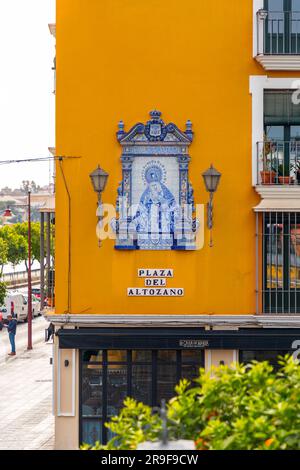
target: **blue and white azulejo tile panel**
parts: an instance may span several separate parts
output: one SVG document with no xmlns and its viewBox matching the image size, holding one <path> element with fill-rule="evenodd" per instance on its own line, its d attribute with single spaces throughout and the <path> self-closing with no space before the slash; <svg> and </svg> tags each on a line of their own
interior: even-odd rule
<svg viewBox="0 0 300 470">
<path fill-rule="evenodd" d="M 122 149 L 121 161 L 122 165 L 122 180 L 118 186 L 117 207 L 118 218 L 113 223 L 117 236 L 115 248 L 121 250 L 195 250 L 195 229 L 193 188 L 189 180 L 189 148 L 193 139 L 192 123 L 188 120 L 184 133 L 173 123 L 165 124 L 159 111 L 154 110 L 150 114 L 150 120 L 145 124 L 139 123 L 132 127 L 128 133 L 124 132 L 124 123 L 120 121 L 117 137 Z"/>
</svg>

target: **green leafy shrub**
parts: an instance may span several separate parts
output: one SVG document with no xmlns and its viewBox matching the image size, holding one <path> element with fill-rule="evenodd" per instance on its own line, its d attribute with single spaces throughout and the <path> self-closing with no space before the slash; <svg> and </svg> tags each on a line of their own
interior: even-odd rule
<svg viewBox="0 0 300 470">
<path fill-rule="evenodd" d="M 281 369 L 276 372 L 267 362 L 250 364 L 250 366 L 238 365 L 234 367 L 221 366 L 213 369 L 213 376 L 202 370 L 192 389 L 188 380 L 182 380 L 176 388 L 176 396 L 168 402 L 167 408 L 169 439 L 189 439 L 194 440 L 199 450 L 300 450 L 300 368 L 293 358 L 281 359 Z M 106 446 L 97 445 L 92 449 L 136 449 L 138 444 L 147 440 L 154 441 L 160 439 L 162 428 L 161 418 L 152 412 L 150 407 L 127 398 L 119 416 L 113 417 L 110 423 L 106 425 L 115 435 Z M 90 449 L 88 445 L 83 449 Z"/>
</svg>

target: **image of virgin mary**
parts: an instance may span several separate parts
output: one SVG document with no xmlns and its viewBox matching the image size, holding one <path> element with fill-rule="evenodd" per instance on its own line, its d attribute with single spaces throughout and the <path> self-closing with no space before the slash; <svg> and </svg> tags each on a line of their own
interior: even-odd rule
<svg viewBox="0 0 300 470">
<path fill-rule="evenodd" d="M 154 244 L 158 244 L 163 240 L 169 238 L 174 234 L 174 228 L 179 212 L 178 206 L 172 193 L 162 181 L 163 177 L 161 168 L 154 166 L 147 169 L 145 176 L 147 186 L 140 199 L 136 213 L 132 220 L 136 233 L 145 235 Z"/>
</svg>

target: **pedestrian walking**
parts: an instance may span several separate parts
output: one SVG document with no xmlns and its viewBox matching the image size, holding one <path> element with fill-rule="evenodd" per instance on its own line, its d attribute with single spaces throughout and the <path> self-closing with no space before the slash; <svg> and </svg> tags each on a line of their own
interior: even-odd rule
<svg viewBox="0 0 300 470">
<path fill-rule="evenodd" d="M 46 335 L 46 342 L 48 342 L 52 339 L 53 341 L 53 337 L 55 332 L 54 324 L 52 323 L 50 323 L 46 331 L 47 332 Z"/>
<path fill-rule="evenodd" d="M 8 314 L 7 316 L 8 324 L 6 325 L 4 325 L 7 329 L 11 346 L 11 353 L 7 354 L 10 356 L 15 356 L 16 354 L 15 340 L 17 324 L 17 320 L 13 318 L 12 314 Z"/>
</svg>

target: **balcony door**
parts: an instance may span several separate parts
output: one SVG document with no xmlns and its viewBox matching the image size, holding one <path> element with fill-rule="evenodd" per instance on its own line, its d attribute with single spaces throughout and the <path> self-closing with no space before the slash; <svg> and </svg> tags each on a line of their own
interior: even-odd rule
<svg viewBox="0 0 300 470">
<path fill-rule="evenodd" d="M 300 106 L 293 103 L 293 91 L 289 90 L 266 90 L 264 98 L 264 130 L 267 141 L 271 143 L 268 158 L 271 162 L 272 169 L 276 174 L 276 179 L 275 184 L 279 184 L 279 177 L 284 177 L 291 178 L 284 184 L 300 184 Z"/>
<path fill-rule="evenodd" d="M 287 54 L 300 54 L 300 0 L 265 0 L 264 9 L 269 13 L 265 21 L 265 53 L 274 55 Z"/>
<path fill-rule="evenodd" d="M 280 176 L 291 177 L 289 184 L 300 184 L 299 170 L 300 168 L 300 125 L 272 125 L 270 126 L 265 126 L 265 134 L 268 141 L 272 142 L 272 168 L 276 173 L 276 179 Z M 278 184 L 278 181 L 274 182 Z"/>
</svg>

